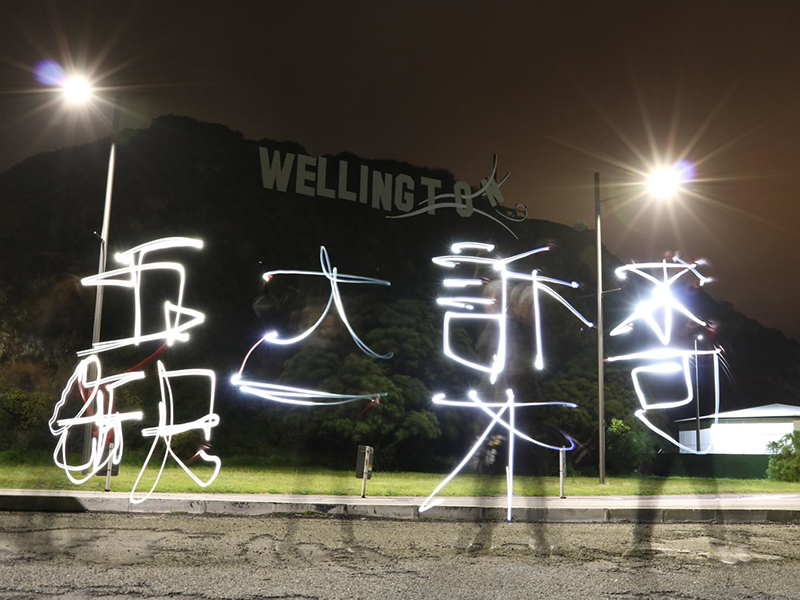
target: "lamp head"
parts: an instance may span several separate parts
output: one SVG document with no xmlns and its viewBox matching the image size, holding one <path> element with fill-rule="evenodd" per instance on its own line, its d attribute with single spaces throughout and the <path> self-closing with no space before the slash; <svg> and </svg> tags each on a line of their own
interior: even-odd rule
<svg viewBox="0 0 800 600">
<path fill-rule="evenodd" d="M 669 200 L 673 198 L 681 191 L 683 184 L 691 181 L 694 177 L 694 166 L 689 162 L 684 160 L 669 166 L 658 167 L 649 175 L 646 182 L 649 194 L 654 197 L 660 200 Z"/>
<path fill-rule="evenodd" d="M 681 175 L 675 167 L 663 167 L 657 169 L 650 174 L 647 181 L 648 192 L 657 199 L 666 200 L 671 199 L 677 192 L 681 183 Z"/>
<path fill-rule="evenodd" d="M 72 104 L 82 104 L 89 100 L 92 96 L 92 89 L 90 84 L 85 78 L 78 76 L 71 76 L 65 80 L 62 86 L 62 92 L 67 103 Z"/>
</svg>

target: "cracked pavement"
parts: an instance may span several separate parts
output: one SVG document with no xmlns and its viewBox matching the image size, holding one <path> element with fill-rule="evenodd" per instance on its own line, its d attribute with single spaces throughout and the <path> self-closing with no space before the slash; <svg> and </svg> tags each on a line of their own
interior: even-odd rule
<svg viewBox="0 0 800 600">
<path fill-rule="evenodd" d="M 800 598 L 800 525 L 705 525 L 561 524 L 421 522 L 313 517 L 242 517 L 175 514 L 0 513 L 0 598 L 17 600 L 58 595 L 64 598 L 283 598 L 287 599 L 528 598 L 715 598 L 723 599 Z"/>
</svg>

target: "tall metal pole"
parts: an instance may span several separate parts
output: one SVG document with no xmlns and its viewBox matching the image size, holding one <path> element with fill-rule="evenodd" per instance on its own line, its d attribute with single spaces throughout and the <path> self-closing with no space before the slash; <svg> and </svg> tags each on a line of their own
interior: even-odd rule
<svg viewBox="0 0 800 600">
<path fill-rule="evenodd" d="M 598 350 L 598 436 L 599 458 L 599 484 L 605 484 L 605 433 L 604 388 L 603 311 L 602 250 L 601 219 L 600 174 L 596 172 L 594 176 L 595 213 L 597 257 L 597 328 Z"/>
<path fill-rule="evenodd" d="M 102 227 L 100 237 L 100 251 L 98 269 L 98 276 L 106 271 L 107 253 L 107 242 L 109 235 L 110 220 L 115 164 L 116 147 L 119 129 L 121 98 L 118 94 L 115 98 L 112 119 L 112 133 L 107 176 L 107 182 Z M 100 341 L 100 335 L 104 294 L 104 286 L 98 284 L 96 292 L 95 314 L 94 315 L 92 341 L 93 346 Z M 90 461 L 93 433 L 93 426 L 90 422 L 85 428 L 83 451 L 83 459 L 84 465 Z M 97 377 L 96 373 L 90 372 L 88 376 L 90 381 Z M 104 444 L 105 440 L 98 440 L 98 444 Z"/>
<path fill-rule="evenodd" d="M 696 394 L 696 451 L 701 452 L 700 418 L 699 379 L 699 369 L 697 337 L 694 340 L 695 354 L 694 358 L 695 364 L 695 372 Z"/>
</svg>

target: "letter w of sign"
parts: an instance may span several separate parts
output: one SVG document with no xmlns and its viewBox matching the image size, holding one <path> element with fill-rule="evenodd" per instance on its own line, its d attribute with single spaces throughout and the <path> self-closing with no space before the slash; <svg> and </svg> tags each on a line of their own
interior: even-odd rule
<svg viewBox="0 0 800 600">
<path fill-rule="evenodd" d="M 268 149 L 263 147 L 259 147 L 263 188 L 272 190 L 276 189 L 281 192 L 286 192 L 295 157 L 294 153 L 287 153 L 282 163 L 281 159 L 281 154 L 276 149 L 273 153 L 273 158 L 270 162 Z"/>
</svg>

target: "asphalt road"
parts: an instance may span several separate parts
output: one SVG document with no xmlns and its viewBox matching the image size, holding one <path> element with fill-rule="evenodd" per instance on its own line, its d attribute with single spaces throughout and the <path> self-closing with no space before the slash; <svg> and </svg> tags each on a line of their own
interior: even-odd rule
<svg viewBox="0 0 800 600">
<path fill-rule="evenodd" d="M 190 515 L 0 513 L 0 598 L 26 599 L 57 595 L 67 598 L 318 598 L 323 599 L 512 598 L 682 598 L 800 598 L 800 525 L 676 525 L 468 523 L 269 517 L 221 517 Z"/>
</svg>

